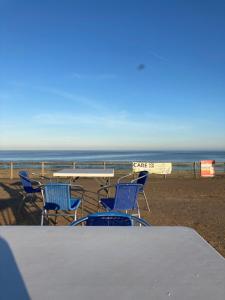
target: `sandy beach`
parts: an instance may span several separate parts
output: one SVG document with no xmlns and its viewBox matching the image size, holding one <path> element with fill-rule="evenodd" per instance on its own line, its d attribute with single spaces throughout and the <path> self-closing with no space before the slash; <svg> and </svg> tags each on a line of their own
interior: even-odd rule
<svg viewBox="0 0 225 300">
<path fill-rule="evenodd" d="M 225 257 L 225 187 L 225 176 L 219 176 L 214 178 L 169 178 L 165 179 L 161 178 L 151 178 L 146 186 L 145 190 L 150 204 L 151 212 L 146 211 L 145 201 L 140 197 L 141 216 L 153 225 L 186 226 L 193 228 L 222 255 Z M 0 186 L 0 225 L 40 225 L 40 220 L 42 203 L 42 199 L 37 199 L 36 205 L 27 202 L 19 213 L 18 210 L 21 199 L 21 185 L 17 178 L 13 180 L 7 179 L 1 179 Z M 78 179 L 75 184 L 80 184 L 86 189 L 84 205 L 84 214 L 86 214 L 97 211 L 97 201 L 96 192 L 100 186 L 92 179 Z M 65 225 L 69 224 L 70 220 L 58 217 L 56 225 Z M 54 220 L 50 219 L 49 225 L 54 225 Z M 78 209 L 78 219 L 81 215 L 81 211 Z M 113 178 L 114 183 L 117 178 Z"/>
</svg>

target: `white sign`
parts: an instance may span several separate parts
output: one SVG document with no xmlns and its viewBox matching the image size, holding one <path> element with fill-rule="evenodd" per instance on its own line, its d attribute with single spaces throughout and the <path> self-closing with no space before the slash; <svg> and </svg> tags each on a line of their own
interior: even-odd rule
<svg viewBox="0 0 225 300">
<path fill-rule="evenodd" d="M 134 172 L 147 171 L 150 173 L 155 174 L 171 174 L 172 170 L 172 163 L 161 163 L 143 162 L 133 162 L 132 164 Z"/>
</svg>

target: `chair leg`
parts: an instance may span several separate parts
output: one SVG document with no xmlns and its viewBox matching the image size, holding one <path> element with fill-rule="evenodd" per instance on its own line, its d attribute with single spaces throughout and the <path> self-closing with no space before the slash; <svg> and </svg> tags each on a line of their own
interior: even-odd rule
<svg viewBox="0 0 225 300">
<path fill-rule="evenodd" d="M 57 215 L 58 211 L 56 209 L 55 216 L 55 226 L 57 223 L 56 224 L 57 221 Z"/>
<path fill-rule="evenodd" d="M 138 216 L 140 219 L 140 210 L 138 202 L 137 203 Z M 140 222 L 139 227 L 141 227 L 142 226 Z"/>
<path fill-rule="evenodd" d="M 100 199 L 98 202 L 98 212 L 100 212 Z"/>
<path fill-rule="evenodd" d="M 36 194 L 32 193 L 32 201 L 34 204 L 35 200 L 35 195 Z"/>
<path fill-rule="evenodd" d="M 46 215 L 48 219 L 48 211 L 46 210 L 42 210 L 41 222 L 41 226 L 45 225 L 44 224 L 44 218 Z M 49 225 L 49 224 L 48 223 L 48 225 Z"/>
<path fill-rule="evenodd" d="M 150 212 L 150 209 L 148 201 L 145 193 L 143 189 L 143 194 L 145 199 L 148 211 Z"/>
<path fill-rule="evenodd" d="M 27 196 L 23 195 L 23 197 L 20 204 L 19 205 L 18 210 L 18 214 L 20 212 L 24 203 Z"/>
<path fill-rule="evenodd" d="M 83 204 L 84 201 L 84 198 L 82 198 L 81 201 L 81 218 L 83 218 L 84 202 Z"/>
<path fill-rule="evenodd" d="M 41 219 L 41 226 L 43 226 L 44 220 L 44 210 L 42 210 Z"/>
<path fill-rule="evenodd" d="M 140 217 L 140 211 L 138 201 L 137 203 L 138 215 L 139 219 Z"/>
</svg>

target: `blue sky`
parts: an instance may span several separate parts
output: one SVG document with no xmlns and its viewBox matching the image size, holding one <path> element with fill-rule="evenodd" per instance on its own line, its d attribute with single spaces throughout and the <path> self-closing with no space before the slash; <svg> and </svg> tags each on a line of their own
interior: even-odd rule
<svg viewBox="0 0 225 300">
<path fill-rule="evenodd" d="M 141 0 L 67 1 L 53 1 L 46 0 L 34 1 L 0 0 L 0 149 L 154 149 L 162 150 L 181 149 L 225 149 L 225 22 L 225 1 Z"/>
</svg>

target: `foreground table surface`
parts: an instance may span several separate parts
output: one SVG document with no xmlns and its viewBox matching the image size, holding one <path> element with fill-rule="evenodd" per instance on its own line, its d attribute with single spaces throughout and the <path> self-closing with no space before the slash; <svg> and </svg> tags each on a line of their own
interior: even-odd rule
<svg viewBox="0 0 225 300">
<path fill-rule="evenodd" d="M 71 169 L 64 169 L 53 173 L 53 176 L 64 177 L 114 177 L 114 169 L 75 169 L 69 168 Z"/>
<path fill-rule="evenodd" d="M 225 260 L 193 230 L 183 227 L 139 227 L 135 228 L 129 227 L 77 227 L 1 226 L 0 231 L 0 282 L 1 286 L 0 299 L 7 299 L 94 299 L 134 299 L 175 299 L 184 300 L 188 299 L 225 300 Z"/>
</svg>

